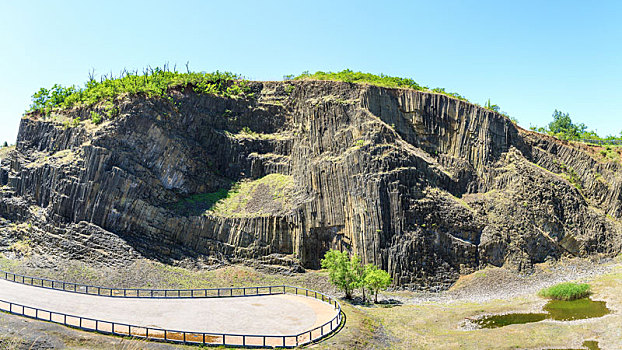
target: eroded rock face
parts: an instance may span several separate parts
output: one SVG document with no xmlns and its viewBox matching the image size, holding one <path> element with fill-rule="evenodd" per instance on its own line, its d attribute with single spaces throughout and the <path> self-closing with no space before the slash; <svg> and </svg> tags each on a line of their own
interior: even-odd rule
<svg viewBox="0 0 622 350">
<path fill-rule="evenodd" d="M 174 91 L 172 101 L 127 96 L 115 102 L 121 115 L 96 126 L 89 121 L 90 110 L 75 109 L 54 120 L 28 116 L 22 119 L 16 150 L 1 162 L 0 216 L 14 223 L 28 223 L 36 229 L 22 231 L 44 249 L 58 254 L 81 255 L 109 263 L 142 255 L 168 262 L 183 260 L 220 261 L 256 260 L 268 263 L 298 263 L 314 269 L 328 248 L 350 250 L 390 271 L 398 285 L 414 288 L 446 288 L 460 275 L 489 264 L 529 270 L 533 264 L 566 255 L 617 254 L 620 250 L 621 185 L 620 164 L 600 162 L 580 149 L 545 136 L 522 130 L 501 115 L 444 95 L 335 82 L 253 82 L 255 98 L 246 100 L 196 94 L 190 91 Z M 58 118 L 78 118 L 84 119 L 78 127 L 64 127 Z M 213 206 L 215 193 L 227 193 L 234 198 Z"/>
</svg>

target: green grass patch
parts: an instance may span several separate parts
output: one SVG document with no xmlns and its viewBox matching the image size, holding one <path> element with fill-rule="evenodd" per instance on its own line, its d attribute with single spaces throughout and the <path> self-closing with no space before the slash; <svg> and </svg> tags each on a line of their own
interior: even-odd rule
<svg viewBox="0 0 622 350">
<path fill-rule="evenodd" d="M 293 185 L 291 176 L 280 174 L 271 174 L 255 180 L 244 180 L 232 184 L 230 188 L 220 189 L 216 192 L 197 194 L 185 198 L 169 207 L 182 215 L 200 215 L 209 213 L 229 217 L 258 216 L 278 213 L 291 207 L 291 201 L 293 190 Z"/>
<path fill-rule="evenodd" d="M 290 207 L 293 188 L 292 177 L 281 174 L 270 174 L 258 179 L 248 181 L 243 181 L 236 183 L 228 193 L 226 197 L 214 204 L 211 210 L 213 213 L 224 216 L 260 216 L 266 214 L 274 214 Z"/>
<path fill-rule="evenodd" d="M 183 199 L 173 205 L 171 209 L 172 209 L 182 214 L 199 215 L 204 212 L 211 209 L 217 202 L 228 197 L 230 194 L 230 190 L 223 188 L 215 192 L 196 194 Z"/>
<path fill-rule="evenodd" d="M 555 300 L 563 300 L 567 301 L 579 299 L 586 297 L 590 294 L 590 284 L 583 284 L 568 282 L 564 282 L 566 283 L 561 283 L 548 288 L 542 289 L 538 294 L 539 296 Z"/>
</svg>

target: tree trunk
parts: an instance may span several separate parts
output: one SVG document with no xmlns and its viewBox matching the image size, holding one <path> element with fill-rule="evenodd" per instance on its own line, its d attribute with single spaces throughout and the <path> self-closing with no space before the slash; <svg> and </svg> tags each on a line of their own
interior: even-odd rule
<svg viewBox="0 0 622 350">
<path fill-rule="evenodd" d="M 375 290 L 375 299 L 374 301 L 377 305 L 378 301 L 377 300 L 378 290 Z"/>
</svg>

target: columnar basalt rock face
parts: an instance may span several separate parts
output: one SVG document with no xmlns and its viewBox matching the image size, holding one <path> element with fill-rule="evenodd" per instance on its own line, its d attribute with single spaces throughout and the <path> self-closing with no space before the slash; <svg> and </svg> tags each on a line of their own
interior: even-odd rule
<svg viewBox="0 0 622 350">
<path fill-rule="evenodd" d="M 490 264 L 528 270 L 536 263 L 566 255 L 617 254 L 620 250 L 621 187 L 620 164 L 600 162 L 573 145 L 520 129 L 499 114 L 444 95 L 335 82 L 253 82 L 254 99 L 233 99 L 175 90 L 167 101 L 127 95 L 116 101 L 120 116 L 95 126 L 87 118 L 92 109 L 74 109 L 54 118 L 23 117 L 16 147 L 0 164 L 0 216 L 16 224 L 27 223 L 31 229 L 19 231 L 45 251 L 71 258 L 87 257 L 109 265 L 143 255 L 165 261 L 257 261 L 274 264 L 297 264 L 316 269 L 324 252 L 331 248 L 348 250 L 390 271 L 398 285 L 413 288 L 446 288 L 460 275 Z M 211 194 L 227 191 L 238 198 L 227 208 L 204 199 Z M 76 127 L 64 127 L 59 119 L 81 117 L 83 121 Z M 288 181 L 287 186 L 264 184 L 270 174 L 283 174 L 270 181 Z M 238 184 L 256 184 L 246 194 Z M 5 230 L 5 245 L 16 239 Z"/>
</svg>

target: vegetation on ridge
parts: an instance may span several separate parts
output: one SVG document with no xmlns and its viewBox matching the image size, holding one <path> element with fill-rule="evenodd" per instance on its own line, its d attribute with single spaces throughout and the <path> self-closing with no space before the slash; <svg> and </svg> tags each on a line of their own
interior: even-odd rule
<svg viewBox="0 0 622 350">
<path fill-rule="evenodd" d="M 582 140 L 603 141 L 622 141 L 622 133 L 618 136 L 610 135 L 604 138 L 600 137 L 594 130 L 588 130 L 588 127 L 582 123 L 577 124 L 573 123 L 569 113 L 565 113 L 556 109 L 552 116 L 554 120 L 544 127 L 539 127 L 531 126 L 530 129 L 537 132 L 544 133 L 562 140 L 578 141 Z"/>
<path fill-rule="evenodd" d="M 391 88 L 405 88 L 441 94 L 464 101 L 471 103 L 468 99 L 458 93 L 446 91 L 444 88 L 430 88 L 419 84 L 412 79 L 389 76 L 383 74 L 377 75 L 369 73 L 355 72 L 349 69 L 338 72 L 327 72 L 319 71 L 315 73 L 304 72 L 300 75 L 296 76 L 292 75 L 288 75 L 283 78 L 286 80 L 322 80 L 339 81 L 353 83 L 362 83 Z M 498 105 L 490 103 L 490 98 L 485 105 L 481 106 L 475 102 L 474 104 L 500 114 L 510 119 L 512 122 L 517 123 L 516 118 L 510 117 L 507 113 L 502 111 Z"/>
<path fill-rule="evenodd" d="M 119 96 L 126 93 L 132 95 L 143 94 L 149 97 L 168 97 L 171 88 L 179 86 L 184 88 L 189 87 L 197 93 L 211 94 L 229 97 L 236 96 L 243 96 L 252 97 L 247 81 L 237 74 L 217 71 L 213 73 L 197 72 L 180 73 L 176 69 L 170 70 L 166 64 L 163 68 L 145 68 L 142 73 L 123 70 L 117 78 L 111 74 L 102 76 L 98 81 L 91 73 L 88 80 L 82 88 L 74 86 L 66 87 L 56 84 L 49 89 L 42 88 L 32 96 L 32 103 L 27 113 L 39 113 L 45 116 L 56 110 L 62 110 L 81 105 L 91 106 L 104 101 L 111 103 Z"/>
<path fill-rule="evenodd" d="M 465 101 L 469 101 L 458 93 L 448 92 L 443 88 L 437 88 L 431 89 L 425 86 L 420 85 L 412 79 L 389 76 L 383 74 L 377 75 L 369 73 L 355 72 L 349 69 L 339 72 L 327 72 L 319 71 L 315 73 L 304 72 L 300 75 L 296 76 L 292 75 L 285 76 L 285 80 L 323 80 L 340 81 L 354 83 L 365 83 L 373 85 L 391 88 L 407 88 L 421 91 L 425 91 L 439 93 Z"/>
</svg>

